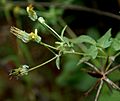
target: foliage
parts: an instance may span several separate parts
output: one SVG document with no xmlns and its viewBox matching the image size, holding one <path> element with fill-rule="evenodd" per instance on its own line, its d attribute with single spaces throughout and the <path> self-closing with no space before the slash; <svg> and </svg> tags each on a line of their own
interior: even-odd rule
<svg viewBox="0 0 120 101">
<path fill-rule="evenodd" d="M 97 13 L 101 8 L 107 10 L 108 7 L 113 7 L 115 12 L 117 7 L 111 6 L 110 2 L 118 2 L 116 1 L 111 1 L 107 2 L 103 1 L 81 0 L 47 0 L 44 2 L 37 0 L 1 0 L 0 3 L 1 7 L 0 8 L 1 15 L 0 16 L 1 21 L 0 32 L 0 38 L 1 36 L 0 45 L 0 97 L 0 101 L 39 101 L 49 100 L 56 101 L 92 101 L 95 99 L 99 98 L 98 101 L 107 101 L 105 100 L 119 101 L 119 82 L 120 78 L 119 65 L 119 53 L 120 47 L 119 43 L 120 37 L 119 33 L 115 34 L 119 28 L 119 23 L 115 16 L 103 15 L 107 13 L 103 11 Z M 9 34 L 9 28 L 12 24 L 11 33 L 18 37 L 17 40 L 13 35 Z M 30 4 L 26 10 L 24 9 L 29 3 L 33 3 L 34 7 Z M 103 35 L 108 28 L 111 30 L 108 30 L 108 34 Z M 28 64 L 26 65 L 20 65 L 22 64 Z M 31 71 L 35 69 L 38 70 Z M 95 98 L 98 94 L 99 96 Z M 106 8 L 106 4 L 108 5 Z M 80 5 L 79 7 L 76 5 Z M 116 35 L 114 38 L 114 34 Z M 38 68 L 43 67 L 45 68 Z M 114 5 L 114 3 L 111 4 Z"/>
<path fill-rule="evenodd" d="M 109 88 L 109 86 L 113 89 L 119 90 L 120 92 L 120 88 L 112 81 L 107 76 L 120 67 L 120 65 L 112 66 L 113 62 L 115 62 L 115 58 L 120 54 L 119 51 L 120 49 L 118 43 L 119 45 L 119 34 L 114 38 L 111 37 L 111 29 L 108 30 L 102 37 L 97 40 L 96 40 L 91 37 L 86 35 L 82 35 L 76 38 L 71 39 L 64 36 L 65 31 L 67 27 L 67 26 L 64 27 L 60 34 L 59 34 L 52 28 L 47 24 L 45 19 L 42 17 L 41 16 L 39 17 L 35 11 L 33 9 L 32 5 L 31 5 L 27 7 L 27 10 L 29 17 L 32 21 L 37 21 L 42 25 L 47 28 L 52 32 L 52 34 L 57 40 L 54 45 L 50 45 L 43 42 L 42 38 L 37 33 L 37 29 L 35 29 L 35 33 L 31 32 L 32 33 L 28 33 L 19 29 L 15 27 L 11 27 L 10 31 L 17 37 L 23 41 L 25 43 L 27 43 L 31 41 L 34 41 L 39 44 L 44 46 L 50 50 L 54 55 L 54 57 L 43 63 L 39 65 L 34 67 L 28 68 L 30 66 L 24 65 L 23 65 L 17 69 L 14 69 L 14 71 L 10 73 L 10 76 L 21 76 L 28 75 L 28 71 L 29 72 L 42 66 L 54 60 L 56 60 L 56 67 L 59 69 L 61 69 L 61 64 L 60 66 L 62 56 L 66 56 L 67 54 L 74 55 L 78 55 L 80 58 L 76 64 L 73 66 L 77 66 L 75 67 L 79 68 L 90 75 L 95 78 L 98 78 L 98 81 L 96 85 L 94 86 L 98 86 L 98 89 L 96 94 L 95 101 L 97 101 L 104 83 L 105 81 L 107 84 Z M 73 85 L 78 83 L 80 86 L 79 87 L 81 90 L 83 87 L 84 91 L 86 87 L 91 85 L 80 85 L 79 83 L 83 80 L 78 79 L 80 73 L 79 72 L 77 68 L 76 70 L 75 74 L 71 75 L 72 77 L 76 82 L 73 83 Z M 92 61 L 99 61 L 99 59 L 101 59 L 103 63 L 101 68 L 96 66 L 96 64 L 92 64 Z M 107 54 L 107 49 L 110 49 L 108 48 L 113 48 L 114 50 L 114 55 Z M 89 76 L 85 77 L 86 81 L 85 84 L 90 80 Z M 70 74 L 64 75 L 65 70 L 62 75 L 65 78 Z M 67 80 L 66 82 L 69 82 L 72 86 L 72 81 Z M 62 77 L 60 77 L 58 81 L 60 83 L 62 79 Z M 87 95 L 93 89 L 91 89 L 85 94 Z M 84 49 L 79 45 L 82 45 L 87 48 L 85 49 Z M 84 68 L 81 68 L 81 65 L 85 64 Z M 80 48 L 76 50 L 76 46 Z M 90 68 L 85 68 L 87 66 Z M 66 85 L 66 83 L 62 84 L 65 85 Z M 78 85 L 74 86 L 77 87 L 78 87 Z M 71 58 L 69 59 L 73 61 Z M 71 69 L 70 72 L 72 72 Z"/>
</svg>

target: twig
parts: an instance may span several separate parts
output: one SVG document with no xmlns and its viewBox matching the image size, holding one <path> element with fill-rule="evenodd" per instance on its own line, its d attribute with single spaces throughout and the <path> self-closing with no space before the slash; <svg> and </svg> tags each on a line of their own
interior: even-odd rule
<svg viewBox="0 0 120 101">
<path fill-rule="evenodd" d="M 86 96 L 98 86 L 100 82 L 100 79 L 96 81 L 98 82 L 94 83 L 96 84 L 92 86 L 85 94 Z"/>
<path fill-rule="evenodd" d="M 29 69 L 28 71 L 31 71 L 40 67 L 56 59 L 58 56 L 56 54 L 56 56 L 45 62 L 41 64 L 36 66 Z"/>
<path fill-rule="evenodd" d="M 96 95 L 95 100 L 96 101 L 98 101 L 98 98 L 100 94 L 101 89 L 103 85 L 103 80 L 101 78 L 101 81 Z"/>
<path fill-rule="evenodd" d="M 97 9 L 86 7 L 85 7 L 78 5 L 74 5 L 70 4 L 68 5 L 61 3 L 47 2 L 33 2 L 33 6 L 34 5 L 37 7 L 45 7 L 54 6 L 60 8 L 74 10 L 83 11 L 93 13 L 100 15 L 106 16 L 112 18 L 119 20 L 120 20 L 120 16 L 109 12 L 102 11 Z M 25 6 L 25 8 L 28 4 L 28 2 L 23 1 L 25 2 L 21 1 L 13 1 L 15 2 L 10 2 L 8 3 L 13 3 L 15 5 Z"/>
<path fill-rule="evenodd" d="M 106 72 L 105 75 L 106 75 L 119 68 L 120 66 L 120 64 L 116 66 Z"/>
<path fill-rule="evenodd" d="M 83 62 L 93 68 L 95 71 L 101 74 L 101 73 L 98 68 L 93 65 L 92 64 L 88 62 Z"/>
<path fill-rule="evenodd" d="M 113 82 L 109 79 L 107 78 L 103 79 L 115 89 L 119 91 L 120 91 L 120 90 L 119 86 L 118 86 Z"/>
</svg>

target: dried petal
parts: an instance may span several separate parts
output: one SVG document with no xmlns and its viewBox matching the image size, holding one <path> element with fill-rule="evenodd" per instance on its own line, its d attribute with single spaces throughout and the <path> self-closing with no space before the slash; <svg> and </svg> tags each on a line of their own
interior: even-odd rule
<svg viewBox="0 0 120 101">
<path fill-rule="evenodd" d="M 26 75 L 28 75 L 29 66 L 27 65 L 23 65 L 19 67 L 20 68 L 14 69 L 12 70 L 9 75 L 18 77 Z"/>
<path fill-rule="evenodd" d="M 33 32 L 30 33 L 30 34 L 15 27 L 11 27 L 10 32 L 16 36 L 24 42 L 27 43 L 32 40 L 33 41 L 37 42 L 38 44 L 41 40 L 41 37 L 37 35 L 37 29 L 35 29 L 35 33 Z"/>
<path fill-rule="evenodd" d="M 30 19 L 34 21 L 37 20 L 38 17 L 36 13 L 33 9 L 33 6 L 31 5 L 30 4 L 27 8 L 28 16 L 29 14 Z"/>
<path fill-rule="evenodd" d="M 30 35 L 24 31 L 21 30 L 15 27 L 11 27 L 10 30 L 10 32 L 16 36 L 24 42 L 26 43 L 30 41 Z"/>
</svg>

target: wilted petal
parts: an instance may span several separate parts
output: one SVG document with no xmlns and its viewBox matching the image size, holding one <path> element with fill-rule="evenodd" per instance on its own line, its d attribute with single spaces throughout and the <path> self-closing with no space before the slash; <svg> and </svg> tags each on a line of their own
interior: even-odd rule
<svg viewBox="0 0 120 101">
<path fill-rule="evenodd" d="M 20 68 L 14 69 L 12 70 L 9 75 L 18 77 L 21 76 L 28 75 L 29 66 L 27 65 L 23 65 L 19 67 Z"/>
<path fill-rule="evenodd" d="M 10 32 L 16 36 L 18 36 L 16 37 L 22 40 L 22 41 L 26 43 L 30 41 L 30 35 L 26 32 L 19 29 L 15 27 L 11 27 L 10 30 Z"/>
<path fill-rule="evenodd" d="M 29 14 L 30 19 L 34 21 L 38 19 L 36 18 L 38 18 L 36 13 L 33 9 L 33 6 L 31 5 L 30 4 L 27 8 L 28 16 Z"/>
</svg>

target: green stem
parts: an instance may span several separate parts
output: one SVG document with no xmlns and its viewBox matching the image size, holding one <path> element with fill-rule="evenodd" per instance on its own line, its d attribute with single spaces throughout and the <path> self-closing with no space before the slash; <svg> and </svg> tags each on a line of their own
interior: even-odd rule
<svg viewBox="0 0 120 101">
<path fill-rule="evenodd" d="M 77 37 L 75 33 L 71 30 L 69 26 L 68 25 L 66 30 L 70 37 L 72 38 L 76 38 Z M 59 16 L 59 20 L 58 20 L 60 25 L 63 27 L 67 25 L 65 21 L 60 17 Z"/>
<path fill-rule="evenodd" d="M 75 52 L 68 51 L 64 51 L 65 54 L 72 54 L 81 55 L 85 55 L 85 53 Z"/>
<path fill-rule="evenodd" d="M 88 54 L 77 52 L 65 51 L 63 52 L 66 54 L 73 54 L 86 56 L 91 56 Z M 104 58 L 105 59 L 107 57 L 103 56 L 99 56 L 99 55 L 96 57 L 100 58 Z"/>
<path fill-rule="evenodd" d="M 100 55 L 96 56 L 99 58 L 103 58 L 106 59 L 106 56 L 98 56 Z"/>
<path fill-rule="evenodd" d="M 106 68 L 106 72 L 108 70 L 113 62 L 112 60 Z M 114 59 L 114 61 L 116 57 L 120 55 L 120 52 L 118 52 L 114 57 L 113 55 Z"/>
<path fill-rule="evenodd" d="M 100 94 L 100 92 L 103 86 L 103 80 L 101 80 L 97 93 L 94 101 L 98 101 L 98 98 Z"/>
<path fill-rule="evenodd" d="M 42 42 L 40 42 L 40 44 L 46 47 L 48 47 L 55 50 L 59 50 L 57 48 L 47 44 Z"/>
<path fill-rule="evenodd" d="M 40 67 L 52 61 L 58 57 L 58 55 L 56 55 L 56 56 L 45 62 L 41 64 L 29 69 L 28 71 L 31 71 Z"/>
<path fill-rule="evenodd" d="M 104 54 L 105 56 L 106 54 L 102 48 L 98 48 L 98 50 Z"/>
<path fill-rule="evenodd" d="M 101 73 L 97 67 L 92 64 L 88 62 L 83 62 L 92 68 L 97 72 L 101 74 Z"/>
<path fill-rule="evenodd" d="M 46 48 L 50 51 L 55 55 L 57 54 L 51 49 L 52 48 L 47 47 Z"/>
<path fill-rule="evenodd" d="M 109 70 L 105 73 L 106 75 L 110 73 L 119 68 L 120 68 L 120 64 L 116 66 Z"/>
<path fill-rule="evenodd" d="M 106 68 L 106 72 L 108 70 L 113 62 L 114 61 L 111 61 Z"/>
<path fill-rule="evenodd" d="M 120 52 L 119 52 L 114 56 L 115 58 L 120 55 Z"/>
<path fill-rule="evenodd" d="M 48 25 L 45 23 L 43 24 L 54 33 L 61 41 L 65 41 L 58 35 L 58 33 Z"/>
</svg>

